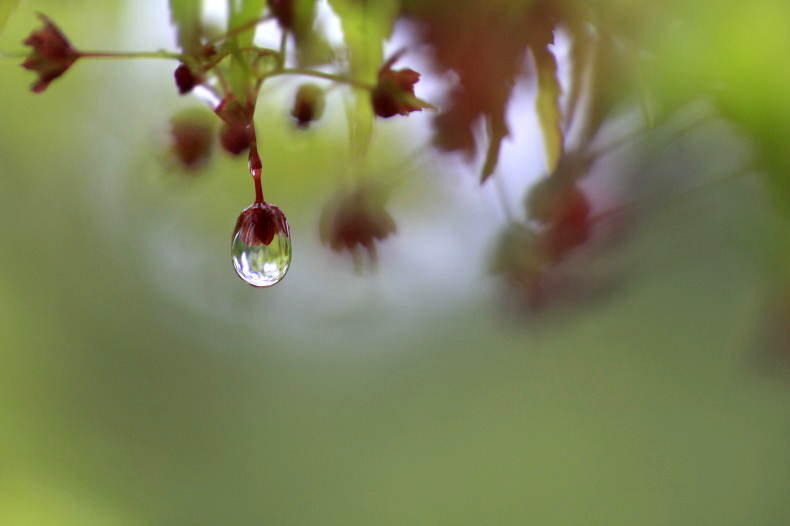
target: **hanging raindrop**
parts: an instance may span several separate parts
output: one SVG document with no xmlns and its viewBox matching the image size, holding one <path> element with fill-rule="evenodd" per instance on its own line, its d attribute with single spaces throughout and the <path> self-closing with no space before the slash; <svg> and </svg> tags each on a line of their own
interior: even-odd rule
<svg viewBox="0 0 790 526">
<path fill-rule="evenodd" d="M 257 287 L 268 287 L 276 284 L 283 279 L 290 266 L 292 252 L 289 227 L 285 216 L 278 207 L 264 202 L 257 202 L 243 210 L 239 217 L 233 234 L 231 251 L 233 264 L 238 275 L 246 282 Z"/>
</svg>

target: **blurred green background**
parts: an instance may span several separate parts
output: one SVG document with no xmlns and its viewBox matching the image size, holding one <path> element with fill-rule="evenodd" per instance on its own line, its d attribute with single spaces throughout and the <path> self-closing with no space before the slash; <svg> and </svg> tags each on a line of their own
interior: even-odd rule
<svg viewBox="0 0 790 526">
<path fill-rule="evenodd" d="M 244 160 L 220 157 L 199 177 L 172 173 L 164 168 L 169 115 L 199 102 L 178 97 L 171 80 L 173 63 L 153 61 L 79 63 L 40 97 L 27 91 L 34 76 L 8 59 L 0 62 L 0 484 L 0 525 L 607 525 L 786 525 L 790 519 L 790 398 L 784 361 L 763 356 L 766 297 L 776 285 L 767 276 L 767 253 L 782 252 L 787 228 L 772 207 L 776 196 L 751 174 L 709 188 L 642 217 L 634 236 L 599 263 L 622 269 L 619 285 L 604 298 L 558 308 L 537 316 L 508 310 L 498 282 L 485 271 L 489 252 L 504 222 L 492 189 L 437 162 L 416 163 L 393 193 L 391 209 L 400 233 L 381 247 L 379 270 L 357 276 L 349 262 L 320 246 L 317 223 L 322 205 L 345 175 L 346 151 L 342 106 L 329 109 L 328 122 L 308 134 L 295 133 L 287 115 L 288 85 L 275 85 L 257 110 L 267 196 L 287 213 L 294 234 L 294 263 L 285 281 L 269 291 L 243 285 L 230 267 L 229 236 L 237 215 L 253 198 Z M 44 11 L 82 49 L 155 49 L 172 46 L 166 2 L 23 1 L 0 38 L 0 48 L 12 52 L 37 24 L 33 11 Z M 742 133 L 717 120 L 649 157 L 629 159 L 647 180 L 680 192 L 705 176 L 727 175 L 716 160 L 750 148 Z M 372 171 L 385 172 L 416 146 L 406 139 L 427 122 L 417 116 L 380 126 L 370 161 Z"/>
</svg>

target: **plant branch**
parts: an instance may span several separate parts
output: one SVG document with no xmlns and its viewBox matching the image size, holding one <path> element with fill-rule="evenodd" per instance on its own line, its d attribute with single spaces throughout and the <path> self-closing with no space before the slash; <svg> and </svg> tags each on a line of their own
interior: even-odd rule
<svg viewBox="0 0 790 526">
<path fill-rule="evenodd" d="M 274 18 L 272 15 L 264 15 L 264 16 L 251 20 L 232 29 L 226 33 L 215 37 L 208 40 L 206 45 L 210 45 L 236 36 L 260 24 L 268 21 Z"/>
<path fill-rule="evenodd" d="M 78 51 L 79 58 L 105 59 L 170 59 L 182 61 L 185 59 L 185 55 L 163 50 L 148 52 L 115 52 L 93 51 Z"/>
<path fill-rule="evenodd" d="M 347 76 L 322 72 L 321 71 L 304 68 L 284 68 L 264 75 L 268 77 L 284 75 L 296 75 L 309 76 L 346 84 L 353 86 L 353 87 L 365 90 L 372 91 L 376 87 L 370 84 Z"/>
</svg>

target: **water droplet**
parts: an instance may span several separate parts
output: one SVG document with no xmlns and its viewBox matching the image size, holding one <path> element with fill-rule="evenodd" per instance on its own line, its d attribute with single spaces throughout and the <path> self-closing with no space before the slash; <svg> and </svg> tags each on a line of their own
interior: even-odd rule
<svg viewBox="0 0 790 526">
<path fill-rule="evenodd" d="M 231 249 L 233 265 L 238 275 L 246 282 L 257 287 L 266 287 L 274 285 L 283 279 L 289 268 L 292 254 L 290 233 L 286 218 L 278 207 L 265 203 L 255 203 L 243 211 L 239 216 L 233 236 Z"/>
</svg>

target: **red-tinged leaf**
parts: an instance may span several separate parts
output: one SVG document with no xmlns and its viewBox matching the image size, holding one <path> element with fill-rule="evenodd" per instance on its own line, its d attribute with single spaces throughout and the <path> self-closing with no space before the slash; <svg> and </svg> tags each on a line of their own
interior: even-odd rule
<svg viewBox="0 0 790 526">
<path fill-rule="evenodd" d="M 483 2 L 468 0 L 426 2 L 419 0 L 402 0 L 402 14 L 420 27 L 419 34 L 432 49 L 431 55 L 439 69 L 452 72 L 458 79 L 458 85 L 452 92 L 448 102 L 434 120 L 434 145 L 444 151 L 463 151 L 469 160 L 474 158 L 478 148 L 473 133 L 481 119 L 495 120 L 495 116 L 503 114 L 517 76 L 522 71 L 523 58 L 527 43 L 529 14 L 527 9 L 504 9 L 502 2 Z M 495 162 L 496 143 L 490 159 Z"/>
<path fill-rule="evenodd" d="M 0 31 L 1 33 L 8 20 L 13 11 L 15 10 L 19 3 L 19 0 L 0 0 Z"/>
<path fill-rule="evenodd" d="M 481 173 L 481 184 L 485 182 L 494 172 L 498 163 L 499 155 L 502 141 L 508 136 L 509 132 L 503 113 L 487 117 L 488 133 L 488 139 L 489 143 L 485 161 Z"/>
<path fill-rule="evenodd" d="M 201 38 L 203 32 L 202 21 L 202 0 L 170 0 L 171 21 L 176 28 L 178 46 L 187 54 L 197 54 L 202 47 Z"/>
<path fill-rule="evenodd" d="M 557 74 L 558 70 L 556 58 L 546 45 L 531 49 L 537 70 L 538 90 L 536 101 L 536 111 L 543 135 L 548 173 L 554 173 L 564 150 L 564 141 L 561 110 L 560 105 L 561 88 Z"/>
</svg>

